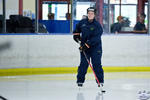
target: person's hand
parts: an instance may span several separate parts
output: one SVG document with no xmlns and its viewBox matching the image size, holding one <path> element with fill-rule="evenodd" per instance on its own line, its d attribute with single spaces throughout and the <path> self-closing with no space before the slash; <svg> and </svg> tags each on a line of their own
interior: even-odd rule
<svg viewBox="0 0 150 100">
<path fill-rule="evenodd" d="M 73 34 L 73 38 L 78 44 L 80 40 L 81 42 L 81 38 L 80 33 L 75 33 Z"/>
<path fill-rule="evenodd" d="M 79 50 L 82 51 L 80 52 L 85 51 L 91 47 L 86 43 L 84 45 L 79 47 Z"/>
</svg>

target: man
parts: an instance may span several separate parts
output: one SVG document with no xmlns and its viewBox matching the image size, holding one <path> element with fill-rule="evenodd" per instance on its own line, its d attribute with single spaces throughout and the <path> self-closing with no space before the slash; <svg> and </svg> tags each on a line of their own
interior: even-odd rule
<svg viewBox="0 0 150 100">
<path fill-rule="evenodd" d="M 146 28 L 144 22 L 146 15 L 143 13 L 139 15 L 139 20 L 134 27 L 134 32 L 142 32 L 146 33 Z"/>
<path fill-rule="evenodd" d="M 104 82 L 104 78 L 103 69 L 101 63 L 102 51 L 102 47 L 101 36 L 103 32 L 103 30 L 100 24 L 95 19 L 96 11 L 97 10 L 93 8 L 95 7 L 91 7 L 87 9 L 87 18 L 85 19 L 83 19 L 77 24 L 75 29 L 73 33 L 73 37 L 76 42 L 82 41 L 81 42 L 81 46 L 79 48 L 81 52 L 80 53 L 81 59 L 80 64 L 78 68 L 77 81 L 78 86 L 82 87 L 83 84 L 85 80 L 85 76 L 89 65 L 83 53 L 83 50 L 87 56 L 88 60 L 90 60 L 91 59 L 94 71 L 100 83 L 103 84 Z"/>
<path fill-rule="evenodd" d="M 117 19 L 118 22 L 117 22 L 113 24 L 112 23 L 111 29 L 111 33 L 116 33 L 116 34 L 120 32 L 123 25 L 123 23 L 124 21 L 122 16 L 118 16 Z"/>
</svg>

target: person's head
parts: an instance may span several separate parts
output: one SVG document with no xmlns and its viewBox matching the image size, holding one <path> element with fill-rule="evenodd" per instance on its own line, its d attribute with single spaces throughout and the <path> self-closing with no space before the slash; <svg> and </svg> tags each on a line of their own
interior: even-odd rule
<svg viewBox="0 0 150 100">
<path fill-rule="evenodd" d="M 82 19 L 86 19 L 87 17 L 88 16 L 84 15 L 83 14 Z"/>
<path fill-rule="evenodd" d="M 139 16 L 139 20 L 140 22 L 144 22 L 146 15 L 143 13 L 142 12 Z"/>
<path fill-rule="evenodd" d="M 93 20 L 95 18 L 96 10 L 94 7 L 89 7 L 87 10 L 87 16 L 89 20 Z"/>
<path fill-rule="evenodd" d="M 118 16 L 117 19 L 118 22 L 121 23 L 123 22 L 123 17 L 122 16 Z"/>
</svg>

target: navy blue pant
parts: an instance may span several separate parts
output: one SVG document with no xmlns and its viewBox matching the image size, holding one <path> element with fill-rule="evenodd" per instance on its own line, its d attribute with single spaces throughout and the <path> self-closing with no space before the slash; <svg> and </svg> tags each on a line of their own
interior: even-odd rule
<svg viewBox="0 0 150 100">
<path fill-rule="evenodd" d="M 104 74 L 103 69 L 101 63 L 102 51 L 98 49 L 92 49 L 94 50 L 89 50 L 85 52 L 87 56 L 88 59 L 91 60 L 94 71 L 100 83 L 104 83 Z M 86 76 L 87 70 L 89 65 L 86 59 L 84 54 L 83 53 L 82 51 L 80 54 L 81 59 L 80 57 L 80 61 L 81 61 L 79 66 L 78 69 L 77 79 L 77 83 L 84 83 L 85 79 L 85 74 Z"/>
</svg>

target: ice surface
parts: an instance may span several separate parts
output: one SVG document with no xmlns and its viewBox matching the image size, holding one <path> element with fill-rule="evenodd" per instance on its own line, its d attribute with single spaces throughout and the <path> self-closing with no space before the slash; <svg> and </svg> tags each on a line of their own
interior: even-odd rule
<svg viewBox="0 0 150 100">
<path fill-rule="evenodd" d="M 137 72 L 131 73 L 128 72 L 124 73 L 105 73 L 105 86 L 106 92 L 103 96 L 99 94 L 100 89 L 98 88 L 96 83 L 92 74 L 87 74 L 87 79 L 84 84 L 83 88 L 79 89 L 76 84 L 76 75 L 72 74 L 52 75 L 44 75 L 24 76 L 16 76 L 4 77 L 0 77 L 0 95 L 8 99 L 9 100 L 140 100 L 139 97 L 139 91 L 150 91 L 150 72 Z"/>
</svg>

